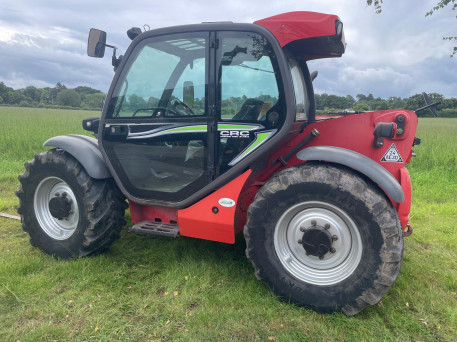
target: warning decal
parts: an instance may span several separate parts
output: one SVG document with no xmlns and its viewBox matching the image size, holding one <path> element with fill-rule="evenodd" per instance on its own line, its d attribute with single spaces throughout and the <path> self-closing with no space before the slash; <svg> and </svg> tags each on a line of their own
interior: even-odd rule
<svg viewBox="0 0 457 342">
<path fill-rule="evenodd" d="M 388 149 L 384 155 L 381 160 L 381 162 L 399 162 L 399 163 L 403 162 L 402 158 L 395 145 L 396 144 L 392 144 L 390 148 Z"/>
</svg>

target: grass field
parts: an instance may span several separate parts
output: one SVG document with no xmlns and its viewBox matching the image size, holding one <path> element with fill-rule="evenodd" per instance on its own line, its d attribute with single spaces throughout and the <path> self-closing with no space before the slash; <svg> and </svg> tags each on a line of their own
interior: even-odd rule
<svg viewBox="0 0 457 342">
<path fill-rule="evenodd" d="M 122 238 L 114 243 L 107 254 L 70 261 L 56 260 L 31 246 L 18 221 L 0 218 L 0 341 L 177 341 L 253 340 L 272 341 L 357 341 L 362 340 L 385 341 L 456 341 L 457 337 L 457 156 L 455 149 L 457 119 L 438 119 L 420 119 L 418 134 L 423 143 L 415 148 L 417 156 L 409 166 L 414 191 L 411 218 L 414 234 L 405 240 L 404 262 L 396 283 L 378 305 L 367 309 L 357 316 L 349 318 L 341 314 L 323 315 L 282 302 L 270 294 L 268 289 L 254 278 L 253 270 L 244 253 L 245 245 L 243 237 L 239 235 L 235 246 L 187 238 L 171 239 L 157 237 L 147 238 L 122 231 Z M 44 149 L 41 144 L 52 136 L 70 133 L 85 134 L 81 127 L 81 119 L 98 114 L 93 112 L 52 110 L 0 107 L 0 211 L 14 214 L 18 203 L 14 193 L 18 186 L 17 175 L 23 172 L 23 163 Z"/>
</svg>

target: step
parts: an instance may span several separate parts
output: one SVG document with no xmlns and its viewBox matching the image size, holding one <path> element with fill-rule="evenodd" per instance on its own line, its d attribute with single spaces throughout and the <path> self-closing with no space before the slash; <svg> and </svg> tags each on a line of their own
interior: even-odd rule
<svg viewBox="0 0 457 342">
<path fill-rule="evenodd" d="M 179 233 L 179 226 L 176 224 L 164 223 L 160 222 L 148 221 L 142 221 L 129 228 L 129 232 L 144 234 L 164 236 L 171 237 L 177 237 Z"/>
</svg>

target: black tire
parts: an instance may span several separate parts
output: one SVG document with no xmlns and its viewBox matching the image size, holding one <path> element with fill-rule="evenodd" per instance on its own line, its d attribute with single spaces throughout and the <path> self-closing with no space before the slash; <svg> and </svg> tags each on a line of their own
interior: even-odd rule
<svg viewBox="0 0 457 342">
<path fill-rule="evenodd" d="M 29 234 L 31 244 L 56 257 L 67 258 L 79 257 L 98 254 L 108 249 L 112 242 L 120 237 L 120 230 L 126 222 L 124 216 L 127 203 L 112 179 L 97 180 L 90 177 L 80 163 L 68 153 L 59 149 L 54 149 L 36 155 L 32 161 L 25 164 L 25 173 L 19 176 L 20 188 L 16 193 L 19 199 L 18 213 L 21 215 L 22 229 Z M 50 201 L 54 201 L 54 205 L 49 205 Z"/>
<path fill-rule="evenodd" d="M 284 170 L 267 182 L 258 192 L 248 211 L 248 218 L 244 230 L 247 246 L 246 253 L 254 267 L 256 277 L 267 284 L 273 293 L 285 300 L 325 313 L 342 311 L 349 316 L 355 315 L 368 305 L 377 304 L 395 281 L 401 266 L 403 251 L 403 235 L 398 216 L 389 199 L 370 181 L 345 168 L 327 164 L 307 163 L 303 165 Z"/>
</svg>

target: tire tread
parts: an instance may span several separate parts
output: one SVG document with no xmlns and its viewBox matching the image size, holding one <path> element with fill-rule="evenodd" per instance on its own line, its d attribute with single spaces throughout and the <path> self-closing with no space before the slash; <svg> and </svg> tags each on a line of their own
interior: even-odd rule
<svg viewBox="0 0 457 342">
<path fill-rule="evenodd" d="M 256 212 L 260 210 L 266 210 L 265 205 L 269 196 L 279 191 L 285 190 L 289 187 L 301 182 L 320 182 L 338 188 L 362 199 L 372 213 L 375 220 L 381 229 L 383 243 L 380 253 L 382 264 L 377 270 L 375 279 L 371 287 L 362 292 L 359 297 L 342 307 L 329 312 L 340 311 L 349 316 L 355 315 L 369 305 L 374 305 L 378 303 L 394 283 L 399 273 L 403 254 L 403 237 L 399 220 L 396 212 L 391 203 L 378 187 L 370 181 L 356 175 L 348 169 L 334 165 L 330 165 L 319 163 L 307 163 L 301 166 L 291 167 L 282 171 L 270 179 L 257 193 L 254 200 L 248 209 L 247 220 L 244 230 L 244 234 L 246 242 L 246 254 L 253 266 L 255 276 L 269 286 L 271 291 L 285 299 L 289 299 L 286 293 L 282 292 L 273 286 L 269 278 L 268 270 L 261 267 L 253 243 L 256 238 L 256 228 L 251 222 Z M 302 303 L 296 303 L 300 305 L 307 305 Z"/>
<path fill-rule="evenodd" d="M 65 258 L 90 256 L 104 252 L 114 241 L 120 237 L 120 230 L 126 223 L 124 216 L 125 210 L 128 206 L 119 190 L 112 179 L 97 180 L 90 177 L 79 162 L 68 153 L 60 149 L 51 149 L 51 150 L 37 154 L 32 161 L 25 163 L 25 170 L 23 174 L 18 176 L 20 186 L 16 194 L 19 199 L 19 205 L 17 211 L 21 216 L 22 229 L 30 235 L 30 244 L 40 247 L 40 242 L 35 240 L 31 231 L 39 228 L 33 223 L 33 219 L 28 212 L 33 205 L 27 198 L 25 191 L 34 191 L 32 187 L 31 174 L 52 164 L 57 165 L 62 165 L 65 173 L 74 176 L 83 191 L 83 204 L 87 217 L 88 224 L 85 228 L 83 241 L 78 249 L 70 254 L 57 256 Z"/>
</svg>

